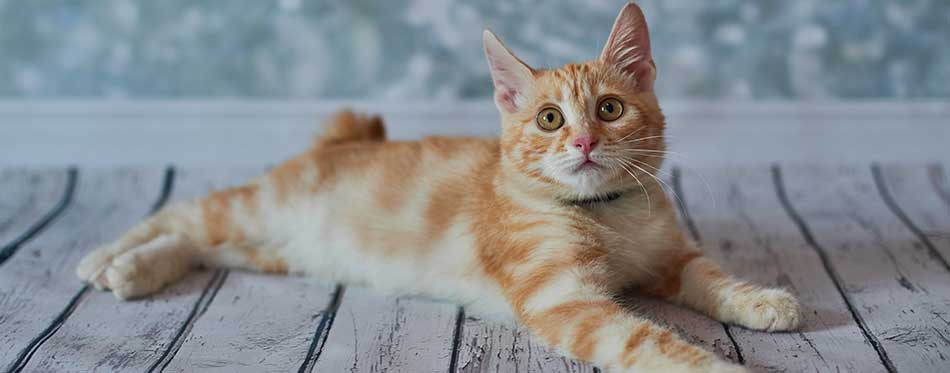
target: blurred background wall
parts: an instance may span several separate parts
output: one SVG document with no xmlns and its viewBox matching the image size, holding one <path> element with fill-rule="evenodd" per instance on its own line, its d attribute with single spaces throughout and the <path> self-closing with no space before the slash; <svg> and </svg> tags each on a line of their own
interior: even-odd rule
<svg viewBox="0 0 950 373">
<path fill-rule="evenodd" d="M 324 98 L 461 99 L 490 97 L 491 87 L 480 45 L 481 29 L 487 26 L 496 31 L 518 55 L 534 66 L 552 66 L 596 56 L 623 1 L 461 0 L 372 1 L 368 0 L 208 0 L 200 1 L 62 0 L 0 0 L 0 98 Z M 950 97 L 950 0 L 874 0 L 641 0 L 650 25 L 658 71 L 657 90 L 662 97 L 716 99 L 919 98 Z"/>
</svg>

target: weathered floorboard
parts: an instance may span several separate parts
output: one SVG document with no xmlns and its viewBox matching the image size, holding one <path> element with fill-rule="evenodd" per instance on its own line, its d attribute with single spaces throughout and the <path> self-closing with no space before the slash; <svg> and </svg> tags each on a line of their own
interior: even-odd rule
<svg viewBox="0 0 950 373">
<path fill-rule="evenodd" d="M 316 372 L 376 372 L 387 371 L 410 372 L 444 372 L 449 369 L 452 352 L 456 317 L 458 308 L 453 304 L 433 302 L 420 299 L 384 297 L 370 289 L 350 287 L 345 289 L 340 306 L 326 340 L 314 367 Z"/>
<path fill-rule="evenodd" d="M 466 317 L 463 324 L 457 360 L 456 372 L 578 372 L 594 372 L 593 367 L 588 364 L 565 358 L 553 352 L 536 339 L 525 328 L 470 317 Z"/>
<path fill-rule="evenodd" d="M 189 335 L 165 371 L 170 372 L 189 372 L 199 369 L 203 371 L 216 370 L 227 372 L 258 371 L 287 372 L 297 370 L 304 361 L 318 325 L 330 301 L 332 290 L 307 279 L 232 271 L 208 309 L 195 323 Z"/>
<path fill-rule="evenodd" d="M 899 213 L 903 213 L 910 222 L 928 242 L 933 247 L 935 259 L 946 264 L 950 257 L 950 176 L 946 167 L 938 164 L 925 165 L 927 166 L 888 165 L 881 167 L 876 171 L 882 194 L 889 195 L 893 200 Z M 950 320 L 950 310 L 944 314 L 944 319 Z M 946 334 L 950 340 L 950 332 Z M 950 327 L 950 321 L 946 326 Z"/>
<path fill-rule="evenodd" d="M 93 291 L 82 299 L 73 313 L 62 326 L 34 355 L 28 368 L 43 371 L 75 370 L 80 371 L 109 370 L 144 370 L 154 365 L 159 366 L 174 354 L 168 350 L 177 347 L 172 345 L 181 326 L 195 316 L 191 313 L 199 301 L 210 301 L 219 284 L 215 282 L 211 272 L 205 271 L 189 276 L 159 293 L 131 302 L 120 301 L 108 292 Z M 246 180 L 253 173 L 240 169 L 220 170 L 180 171 L 175 174 L 170 201 L 188 199 L 204 195 L 209 189 L 232 185 Z M 86 252 L 115 238 L 110 235 L 92 245 L 78 248 L 79 252 Z M 142 215 L 128 221 L 132 223 L 142 221 Z M 75 272 L 70 266 L 69 273 Z"/>
<path fill-rule="evenodd" d="M 848 299 L 888 365 L 899 371 L 912 372 L 950 372 L 950 341 L 946 337 L 946 323 L 940 319 L 950 306 L 950 272 L 934 258 L 918 238 L 887 206 L 875 186 L 870 167 L 805 167 L 783 168 L 779 180 L 789 201 L 790 212 L 799 219 L 806 237 L 811 236 L 815 247 L 826 254 L 834 275 L 839 278 Z"/>
<path fill-rule="evenodd" d="M 740 361 L 739 354 L 729 336 L 725 330 L 723 324 L 704 315 L 687 308 L 655 299 L 635 295 L 631 295 L 626 301 L 636 314 L 651 319 L 662 325 L 668 326 L 688 341 L 694 344 L 702 346 L 722 357 L 736 362 Z"/>
<path fill-rule="evenodd" d="M 115 236 L 145 215 L 158 197 L 162 188 L 163 171 L 159 168 L 143 170 L 89 171 L 80 172 L 78 183 L 71 203 L 59 218 L 41 234 L 28 242 L 0 268 L 0 332 L 0 364 L 6 369 L 22 368 L 15 363 L 27 361 L 33 352 L 32 348 L 42 343 L 42 338 L 56 331 L 63 315 L 68 315 L 70 302 L 86 294 L 84 285 L 75 276 L 75 266 L 87 249 Z M 102 342 L 86 340 L 88 344 Z"/>
<path fill-rule="evenodd" d="M 31 236 L 36 234 L 38 229 L 45 223 L 49 223 L 51 218 L 55 218 L 56 210 L 65 204 L 69 176 L 65 169 L 30 170 L 14 168 L 0 170 L 0 229 L 0 265 Z"/>
<path fill-rule="evenodd" d="M 795 223 L 781 207 L 769 167 L 713 169 L 705 172 L 706 180 L 694 173 L 677 171 L 676 185 L 681 192 L 705 253 L 735 275 L 761 285 L 785 287 L 798 296 L 803 308 L 803 330 L 792 333 L 770 333 L 754 331 L 734 326 L 730 329 L 749 366 L 768 371 L 844 371 L 865 372 L 886 371 L 885 367 L 849 312 L 847 306 L 829 274 L 823 270 L 821 259 L 802 237 Z"/>
</svg>

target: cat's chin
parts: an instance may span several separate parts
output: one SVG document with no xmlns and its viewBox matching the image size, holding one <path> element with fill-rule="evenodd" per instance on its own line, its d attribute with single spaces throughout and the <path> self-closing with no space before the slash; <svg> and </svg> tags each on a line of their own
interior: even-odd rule
<svg viewBox="0 0 950 373">
<path fill-rule="evenodd" d="M 569 172 L 558 175 L 557 180 L 569 188 L 571 194 L 577 197 L 584 198 L 594 197 L 609 193 L 610 175 L 607 170 L 599 166 L 592 165 L 590 166 L 583 166 Z"/>
</svg>

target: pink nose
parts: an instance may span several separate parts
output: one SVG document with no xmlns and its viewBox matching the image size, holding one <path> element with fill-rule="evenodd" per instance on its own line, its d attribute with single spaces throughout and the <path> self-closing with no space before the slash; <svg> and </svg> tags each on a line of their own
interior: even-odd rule
<svg viewBox="0 0 950 373">
<path fill-rule="evenodd" d="M 585 155 L 589 155 L 598 142 L 598 140 L 595 136 L 589 135 L 583 135 L 576 138 L 573 143 L 574 147 L 581 151 Z"/>
</svg>

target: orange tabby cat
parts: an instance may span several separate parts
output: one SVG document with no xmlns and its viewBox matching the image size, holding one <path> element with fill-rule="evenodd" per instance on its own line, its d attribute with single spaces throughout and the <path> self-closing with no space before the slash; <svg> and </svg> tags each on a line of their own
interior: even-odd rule
<svg viewBox="0 0 950 373">
<path fill-rule="evenodd" d="M 784 290 L 763 288 L 732 278 L 699 251 L 678 227 L 672 205 L 648 171 L 660 168 L 664 151 L 664 120 L 653 92 L 655 73 L 646 23 L 640 9 L 632 3 L 622 9 L 600 58 L 551 70 L 534 70 L 516 58 L 487 30 L 483 43 L 495 86 L 495 100 L 502 115 L 501 139 L 428 138 L 417 142 L 386 142 L 381 119 L 342 112 L 313 148 L 245 186 L 214 192 L 207 198 L 167 207 L 117 240 L 89 254 L 78 267 L 79 277 L 124 299 L 150 294 L 200 266 L 237 267 L 267 272 L 307 274 L 336 282 L 363 284 L 396 294 L 423 294 L 458 301 L 474 313 L 515 319 L 563 355 L 589 361 L 610 371 L 740 372 L 745 370 L 679 338 L 673 332 L 620 307 L 613 296 L 633 285 L 647 294 L 687 306 L 721 321 L 767 331 L 796 329 L 800 319 L 798 301 Z"/>
</svg>

